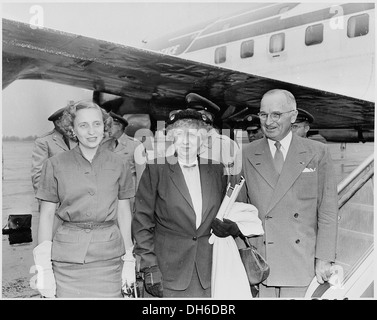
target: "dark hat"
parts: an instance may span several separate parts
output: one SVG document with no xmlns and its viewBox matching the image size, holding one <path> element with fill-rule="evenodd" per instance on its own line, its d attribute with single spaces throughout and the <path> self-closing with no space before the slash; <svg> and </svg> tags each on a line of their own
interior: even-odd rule
<svg viewBox="0 0 377 320">
<path fill-rule="evenodd" d="M 258 115 L 252 114 L 247 114 L 242 120 L 246 131 L 247 130 L 256 130 L 260 128 L 261 127 L 260 123 L 260 119 Z"/>
<path fill-rule="evenodd" d="M 306 121 L 310 123 L 312 123 L 314 121 L 314 117 L 308 112 L 302 109 L 297 108 L 298 114 L 295 123 L 298 123 Z"/>
<path fill-rule="evenodd" d="M 194 110 L 186 109 L 184 110 L 175 110 L 171 112 L 170 112 L 168 121 L 167 122 L 168 125 L 172 124 L 177 121 L 183 119 L 195 119 L 200 120 L 206 123 L 212 123 L 212 120 L 205 114 L 199 113 L 201 112 Z"/>
<path fill-rule="evenodd" d="M 128 121 L 126 119 L 119 115 L 111 111 L 110 110 L 109 115 L 114 119 L 112 120 L 122 123 L 126 128 L 128 125 Z"/>
<path fill-rule="evenodd" d="M 211 101 L 195 93 L 190 93 L 186 95 L 186 98 L 187 108 L 198 110 L 204 110 L 210 113 L 215 114 L 220 111 L 220 107 Z"/>
<path fill-rule="evenodd" d="M 55 121 L 59 119 L 63 114 L 64 110 L 66 110 L 66 107 L 62 107 L 64 108 L 59 109 L 53 113 L 53 114 L 48 117 L 48 120 L 51 121 Z"/>
</svg>

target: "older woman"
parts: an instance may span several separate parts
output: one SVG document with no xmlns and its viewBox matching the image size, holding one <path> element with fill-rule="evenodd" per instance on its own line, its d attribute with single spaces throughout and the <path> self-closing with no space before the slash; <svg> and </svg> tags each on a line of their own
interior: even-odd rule
<svg viewBox="0 0 377 320">
<path fill-rule="evenodd" d="M 198 151 L 206 133 L 207 117 L 194 110 L 179 110 L 170 116 L 166 134 L 174 140 L 175 156 L 154 159 L 154 163 L 148 163 L 141 178 L 136 196 L 136 210 L 132 225 L 133 233 L 135 240 L 135 253 L 140 256 L 140 269 L 144 274 L 145 288 L 151 295 L 159 297 L 211 297 L 211 287 L 212 246 L 208 242 L 210 236 L 211 224 L 214 219 L 221 204 L 225 191 L 227 181 L 222 164 L 210 162 L 211 160 L 198 158 Z"/>
<path fill-rule="evenodd" d="M 36 197 L 41 200 L 38 234 L 38 245 L 33 251 L 38 273 L 37 287 L 44 297 L 96 297 L 100 298 L 121 297 L 123 256 L 127 253 L 126 257 L 132 259 L 131 216 L 129 198 L 134 196 L 133 180 L 127 163 L 119 156 L 99 146 L 105 134 L 111 126 L 112 119 L 106 112 L 93 102 L 82 101 L 67 107 L 62 118 L 62 127 L 79 143 L 74 149 L 50 158 L 44 165 Z M 53 237 L 52 230 L 55 208 L 60 203 L 57 214 L 63 222 Z"/>
</svg>

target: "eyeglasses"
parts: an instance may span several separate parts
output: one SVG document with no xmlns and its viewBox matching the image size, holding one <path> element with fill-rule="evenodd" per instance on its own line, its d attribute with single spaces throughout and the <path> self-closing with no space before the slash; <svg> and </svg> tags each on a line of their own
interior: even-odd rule
<svg viewBox="0 0 377 320">
<path fill-rule="evenodd" d="M 296 110 L 289 110 L 291 111 L 283 112 L 273 112 L 269 114 L 267 113 L 262 112 L 258 113 L 258 115 L 260 118 L 260 119 L 264 121 L 267 120 L 267 119 L 270 114 L 270 119 L 271 117 L 272 121 L 276 121 L 275 122 L 279 120 L 282 114 L 288 113 Z"/>
</svg>

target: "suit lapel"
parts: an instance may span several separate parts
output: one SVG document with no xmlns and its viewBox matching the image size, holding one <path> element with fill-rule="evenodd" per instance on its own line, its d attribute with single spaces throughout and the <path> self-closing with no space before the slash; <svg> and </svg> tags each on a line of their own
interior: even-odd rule
<svg viewBox="0 0 377 320">
<path fill-rule="evenodd" d="M 68 147 L 64 141 L 62 135 L 60 133 L 56 132 L 55 132 L 53 136 L 53 139 L 56 145 L 61 148 L 65 151 L 69 150 Z"/>
<path fill-rule="evenodd" d="M 211 181 L 212 181 L 210 169 L 211 165 L 205 165 L 200 163 L 200 158 L 199 160 L 200 178 L 201 182 L 202 200 L 202 222 L 203 222 L 208 214 L 208 205 L 210 201 L 213 188 L 211 186 Z"/>
<path fill-rule="evenodd" d="M 126 137 L 125 139 L 124 133 L 118 140 L 118 144 L 114 151 L 117 153 L 121 153 L 125 155 L 127 155 L 130 153 L 129 142 L 129 141 Z"/>
<path fill-rule="evenodd" d="M 118 143 L 114 150 L 115 153 L 120 153 L 125 154 L 124 151 L 125 147 L 122 142 L 118 141 Z"/>
<path fill-rule="evenodd" d="M 292 186 L 296 180 L 300 175 L 306 166 L 310 161 L 313 158 L 314 154 L 310 153 L 295 135 L 293 135 L 291 143 L 284 164 L 281 174 L 278 180 L 273 193 L 270 204 L 268 208 L 267 213 L 275 206 Z"/>
<path fill-rule="evenodd" d="M 179 164 L 177 160 L 174 164 L 174 162 L 172 162 L 168 161 L 170 170 L 170 177 L 173 183 L 186 201 L 189 204 L 193 211 L 195 213 L 191 197 L 186 183 L 181 169 Z"/>
<path fill-rule="evenodd" d="M 274 167 L 272 156 L 269 147 L 266 137 L 265 139 L 261 139 L 259 144 L 256 148 L 254 152 L 247 157 L 252 166 L 254 167 L 272 188 L 274 188 L 277 182 L 279 177 Z"/>
</svg>

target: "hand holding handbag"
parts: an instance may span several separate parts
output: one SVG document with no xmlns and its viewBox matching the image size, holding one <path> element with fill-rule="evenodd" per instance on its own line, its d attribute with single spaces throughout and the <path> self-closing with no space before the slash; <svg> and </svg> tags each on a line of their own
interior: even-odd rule
<svg viewBox="0 0 377 320">
<path fill-rule="evenodd" d="M 267 279 L 269 275 L 270 271 L 270 267 L 265 260 L 259 253 L 254 246 L 251 245 L 247 237 L 243 237 L 247 247 L 239 249 L 240 256 L 246 271 L 247 275 L 250 285 L 255 285 L 260 283 Z"/>
</svg>

